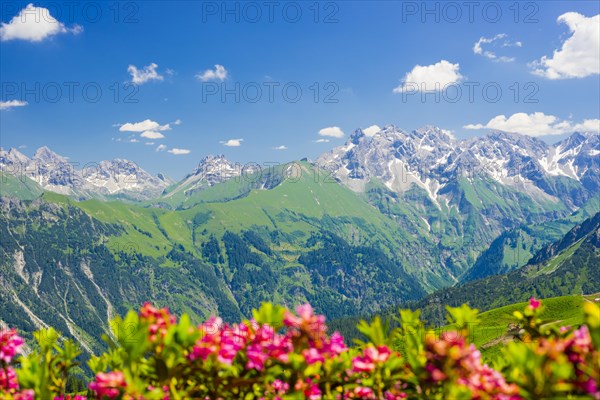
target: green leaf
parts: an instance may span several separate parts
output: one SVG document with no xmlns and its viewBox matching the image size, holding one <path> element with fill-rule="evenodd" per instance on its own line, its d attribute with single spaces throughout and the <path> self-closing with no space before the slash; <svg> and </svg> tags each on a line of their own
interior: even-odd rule
<svg viewBox="0 0 600 400">
<path fill-rule="evenodd" d="M 283 321 L 285 312 L 285 308 L 278 305 L 273 305 L 272 303 L 268 303 L 264 302 L 258 310 L 253 310 L 252 313 L 255 320 L 260 324 L 267 324 L 271 326 L 276 330 L 280 329 L 283 325 Z"/>
<path fill-rule="evenodd" d="M 371 323 L 361 320 L 358 325 L 357 328 L 362 334 L 368 338 L 370 342 L 377 346 L 387 344 L 388 340 L 387 334 L 387 330 L 379 316 L 376 316 Z"/>
</svg>

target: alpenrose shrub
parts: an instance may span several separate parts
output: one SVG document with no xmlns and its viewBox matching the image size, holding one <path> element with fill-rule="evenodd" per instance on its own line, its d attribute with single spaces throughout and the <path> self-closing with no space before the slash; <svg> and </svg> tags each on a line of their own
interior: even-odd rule
<svg viewBox="0 0 600 400">
<path fill-rule="evenodd" d="M 600 346 L 600 307 L 589 302 L 585 304 L 586 324 L 579 327 L 543 328 L 545 322 L 539 319 L 541 303 L 533 298 L 524 311 L 514 314 L 523 328 L 520 340 L 507 345 L 494 368 L 483 363 L 479 351 L 467 340 L 469 324 L 477 323 L 477 311 L 466 307 L 448 308 L 449 321 L 456 330 L 437 336 L 425 330 L 417 312 L 405 311 L 400 312 L 401 328 L 388 332 L 377 317 L 372 323 L 361 322 L 358 328 L 369 340 L 349 349 L 339 333 L 328 335 L 324 316 L 314 314 L 310 305 L 298 306 L 296 313 L 267 303 L 253 313 L 253 318 L 234 325 L 225 324 L 218 318 L 212 318 L 199 326 L 194 326 L 185 314 L 178 320 L 165 308 L 159 309 L 145 303 L 139 313 L 129 312 L 124 319 L 118 318 L 112 322 L 107 352 L 90 360 L 89 365 L 96 375 L 89 385 L 88 398 L 101 399 L 364 399 L 534 399 L 577 398 L 600 399 L 598 350 Z M 39 350 L 15 358 L 23 348 L 23 341 L 12 329 L 0 334 L 0 399 L 84 400 L 83 396 L 65 395 L 66 378 L 79 352 L 71 341 L 59 341 L 56 331 L 48 330 L 36 333 Z M 401 348 L 393 345 L 402 342 Z"/>
</svg>

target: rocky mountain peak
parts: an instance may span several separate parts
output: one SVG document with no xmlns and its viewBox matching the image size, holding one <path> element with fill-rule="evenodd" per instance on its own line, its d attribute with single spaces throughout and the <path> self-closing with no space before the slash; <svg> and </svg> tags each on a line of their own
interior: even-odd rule
<svg viewBox="0 0 600 400">
<path fill-rule="evenodd" d="M 38 162 L 47 163 L 67 163 L 67 159 L 61 156 L 54 152 L 46 146 L 44 146 L 37 149 L 32 159 L 33 160 Z"/>
<path fill-rule="evenodd" d="M 425 126 L 408 133 L 392 125 L 388 125 L 367 140 L 358 129 L 346 143 L 318 157 L 317 163 L 333 172 L 338 179 L 352 189 L 359 192 L 364 191 L 370 181 L 375 180 L 401 195 L 415 185 L 425 190 L 434 203 L 439 204 L 439 195 L 451 193 L 450 187 L 455 187 L 458 178 L 491 180 L 519 191 L 525 191 L 545 201 L 553 201 L 565 197 L 579 197 L 576 202 L 567 206 L 573 207 L 586 199 L 600 184 L 600 148 L 599 135 L 582 135 L 577 133 L 554 147 L 537 138 L 516 133 L 493 131 L 483 136 L 457 141 L 450 132 L 434 126 Z M 562 189 L 563 183 L 553 182 L 559 176 L 574 179 L 574 185 L 582 184 L 589 193 L 572 196 Z"/>
<path fill-rule="evenodd" d="M 153 176 L 131 161 L 124 159 L 105 160 L 98 163 L 87 163 L 79 169 L 77 163 L 70 164 L 66 158 L 45 146 L 38 148 L 31 160 L 15 149 L 0 152 L 0 167 L 17 163 L 23 165 L 19 170 L 46 190 L 82 198 L 122 195 L 139 199 L 146 199 L 160 194 L 168 184 L 164 181 Z M 16 173 L 14 167 L 5 171 Z"/>
<path fill-rule="evenodd" d="M 7 151 L 0 149 L 0 164 L 8 165 L 15 164 L 26 164 L 30 162 L 29 158 L 14 148 L 12 148 Z"/>
<path fill-rule="evenodd" d="M 242 168 L 238 166 L 228 160 L 223 154 L 215 155 L 210 154 L 206 156 L 201 160 L 196 168 L 192 174 L 193 175 L 220 174 L 218 173 L 223 174 L 227 176 L 235 174 L 235 171 Z"/>
<path fill-rule="evenodd" d="M 366 136 L 362 129 L 358 128 L 360 129 L 356 129 L 350 136 L 348 142 L 353 144 L 358 145 L 362 139 L 366 137 Z"/>
</svg>

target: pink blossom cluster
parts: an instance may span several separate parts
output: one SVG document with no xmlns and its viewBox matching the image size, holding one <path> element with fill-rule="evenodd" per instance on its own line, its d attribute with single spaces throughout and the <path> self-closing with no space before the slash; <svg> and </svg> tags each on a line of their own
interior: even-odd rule
<svg viewBox="0 0 600 400">
<path fill-rule="evenodd" d="M 541 304 L 541 301 L 532 297 L 531 297 L 529 301 L 528 307 L 532 310 L 536 310 L 540 308 Z"/>
<path fill-rule="evenodd" d="M 345 399 L 376 399 L 377 396 L 372 388 L 360 385 L 360 375 L 368 376 L 372 374 L 379 368 L 383 366 L 393 357 L 400 357 L 399 353 L 393 352 L 385 345 L 376 346 L 372 345 L 368 345 L 363 351 L 361 355 L 355 356 L 352 360 L 352 368 L 348 373 L 352 376 L 358 375 L 359 386 L 355 387 L 353 391 L 345 395 Z M 394 388 L 383 393 L 385 400 L 398 400 L 407 398 L 407 394 L 402 390 L 407 386 L 398 382 Z"/>
<path fill-rule="evenodd" d="M 151 303 L 147 302 L 142 306 L 139 315 L 141 320 L 149 324 L 150 342 L 154 343 L 165 336 L 169 327 L 176 324 L 176 317 L 169 312 L 168 308 L 156 309 Z"/>
<path fill-rule="evenodd" d="M 20 352 L 24 344 L 24 340 L 20 337 L 19 337 L 14 329 L 8 330 L 0 330 L 0 360 L 7 364 L 9 364 L 16 354 Z"/>
<path fill-rule="evenodd" d="M 14 329 L 8 330 L 0 330 L 0 397 L 4 394 L 12 395 L 12 398 L 16 400 L 34 400 L 34 390 L 26 390 L 20 391 L 19 384 L 15 370 L 9 365 L 13 359 L 21 350 L 24 344 L 24 340 L 18 335 Z"/>
<path fill-rule="evenodd" d="M 507 382 L 503 374 L 482 362 L 481 353 L 458 332 L 447 332 L 440 338 L 428 335 L 415 346 L 416 351 L 404 356 L 381 342 L 365 344 L 361 349 L 348 349 L 339 333 L 327 334 L 324 316 L 316 315 L 309 304 L 299 306 L 296 313 L 267 306 L 266 311 L 257 311 L 257 318 L 237 324 L 226 324 L 219 318 L 212 318 L 197 327 L 190 326 L 184 318 L 179 324 L 166 308 L 158 309 L 147 303 L 140 310 L 139 319 L 149 342 L 138 342 L 138 358 L 133 361 L 123 357 L 123 366 L 109 371 L 99 372 L 89 386 L 96 399 L 119 399 L 128 400 L 184 398 L 219 399 L 244 398 L 248 393 L 262 400 L 281 400 L 285 398 L 352 400 L 401 400 L 409 398 L 468 398 L 476 400 L 515 400 L 523 398 L 538 398 L 545 387 L 540 388 L 538 374 L 529 373 L 522 382 L 512 374 L 505 375 L 512 381 Z M 564 328 L 550 335 L 538 330 L 539 340 L 531 345 L 526 363 L 543 369 L 542 386 L 553 381 L 548 393 L 553 394 L 557 386 L 564 392 L 600 399 L 598 356 L 590 330 L 597 334 L 596 325 L 583 326 L 578 329 Z M 23 346 L 23 340 L 13 331 L 0 331 L 0 399 L 33 400 L 33 390 L 20 391 L 17 376 L 10 363 Z M 538 329 L 541 303 L 532 298 L 522 318 L 532 321 L 531 330 Z M 52 400 L 86 400 L 81 396 L 69 397 L 59 396 Z M 557 366 L 564 365 L 571 375 L 556 374 Z M 276 320 L 274 326 L 264 322 L 269 316 Z M 519 344 L 515 350 L 526 349 L 529 344 Z M 107 365 L 111 365 L 114 355 L 109 353 Z"/>
<path fill-rule="evenodd" d="M 104 398 L 113 399 L 118 397 L 127 386 L 124 374 L 119 371 L 112 371 L 110 372 L 97 374 L 94 381 L 89 384 L 89 388 L 100 398 Z"/>
<path fill-rule="evenodd" d="M 311 305 L 303 305 L 298 307 L 298 316 L 287 311 L 283 323 L 289 328 L 283 333 L 276 332 L 272 326 L 265 324 L 259 324 L 254 320 L 231 326 L 225 324 L 218 318 L 212 318 L 203 324 L 199 328 L 203 334 L 194 345 L 188 357 L 192 360 L 201 359 L 205 361 L 210 357 L 214 357 L 218 361 L 225 364 L 231 365 L 238 354 L 244 353 L 246 360 L 245 365 L 247 369 L 263 370 L 269 361 L 283 363 L 287 363 L 295 348 L 305 345 L 302 354 L 308 365 L 318 362 L 322 362 L 328 357 L 335 357 L 347 349 L 342 336 L 337 332 L 328 338 L 325 334 L 324 316 L 314 315 Z M 305 343 L 298 343 L 303 338 L 309 338 Z"/>
<path fill-rule="evenodd" d="M 588 371 L 597 368 L 598 358 L 598 354 L 594 349 L 591 337 L 587 326 L 584 325 L 563 337 L 559 337 L 541 338 L 536 349 L 536 354 L 545 356 L 552 361 L 556 361 L 562 357 L 566 357 L 570 363 L 575 368 L 576 380 L 571 382 L 581 393 L 592 395 L 596 398 L 600 398 L 600 388 L 595 378 L 589 375 Z M 562 329 L 563 333 L 568 332 Z M 599 371 L 596 375 L 600 375 Z"/>
<path fill-rule="evenodd" d="M 283 321 L 284 325 L 288 327 L 291 334 L 297 337 L 301 336 L 303 333 L 307 335 L 309 339 L 316 343 L 320 343 L 326 337 L 325 333 L 327 328 L 325 324 L 325 317 L 322 315 L 315 315 L 312 306 L 309 304 L 306 304 L 296 307 L 297 316 L 288 310 L 286 310 Z"/>
<path fill-rule="evenodd" d="M 431 335 L 427 337 L 425 343 L 425 354 L 427 361 L 425 368 L 427 374 L 426 379 L 429 383 L 434 384 L 449 380 L 465 386 L 470 390 L 474 399 L 514 400 L 522 398 L 518 395 L 519 389 L 516 385 L 507 383 L 502 374 L 482 363 L 481 354 L 473 344 L 468 345 L 464 337 L 455 332 L 449 332 L 439 340 Z"/>
<path fill-rule="evenodd" d="M 203 334 L 196 342 L 188 356 L 190 360 L 202 359 L 204 362 L 212 356 L 220 363 L 231 365 L 238 354 L 244 349 L 247 358 L 246 368 L 259 370 L 263 369 L 266 361 L 270 358 L 283 362 L 287 362 L 289 353 L 293 352 L 293 346 L 288 337 L 276 333 L 270 325 L 260 325 L 253 321 L 231 326 L 224 324 L 220 318 L 212 318 L 198 328 Z"/>
<path fill-rule="evenodd" d="M 355 357 L 352 361 L 353 371 L 356 372 L 373 372 L 375 369 L 377 364 L 382 364 L 386 362 L 389 358 L 391 353 L 390 349 L 386 346 L 380 346 L 376 347 L 372 345 L 368 345 L 364 350 L 363 355 Z"/>
</svg>

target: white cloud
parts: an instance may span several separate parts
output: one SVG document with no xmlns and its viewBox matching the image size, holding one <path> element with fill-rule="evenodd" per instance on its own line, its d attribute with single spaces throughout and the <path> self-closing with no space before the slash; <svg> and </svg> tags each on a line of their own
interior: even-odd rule
<svg viewBox="0 0 600 400">
<path fill-rule="evenodd" d="M 179 125 L 183 122 L 179 119 L 178 119 L 172 123 L 175 125 Z"/>
<path fill-rule="evenodd" d="M 402 93 L 406 91 L 435 91 L 442 90 L 446 85 L 460 82 L 463 78 L 459 71 L 459 63 L 453 64 L 445 60 L 442 60 L 438 63 L 426 66 L 417 65 L 402 78 L 402 83 L 393 90 L 394 93 Z"/>
<path fill-rule="evenodd" d="M 481 37 L 474 45 L 473 52 L 495 61 L 507 62 L 511 62 L 515 60 L 513 57 L 509 57 L 503 56 L 498 57 L 495 52 L 488 50 L 484 50 L 483 47 L 484 44 L 490 44 L 494 46 L 507 47 L 521 47 L 522 43 L 518 41 L 516 42 L 512 42 L 508 40 L 503 40 L 501 44 L 496 44 L 503 39 L 507 39 L 508 35 L 504 33 L 502 33 L 494 36 L 495 37 L 489 38 Z"/>
<path fill-rule="evenodd" d="M 321 138 L 323 139 L 319 139 L 312 141 L 315 143 L 327 143 L 331 141 L 329 139 L 325 139 Z"/>
<path fill-rule="evenodd" d="M 0 110 L 8 110 L 15 107 L 22 107 L 27 105 L 28 103 L 25 101 L 14 100 L 11 100 L 7 101 L 0 101 Z"/>
<path fill-rule="evenodd" d="M 362 130 L 365 135 L 369 137 L 371 137 L 381 130 L 381 128 L 377 125 L 372 125 Z"/>
<path fill-rule="evenodd" d="M 516 113 L 507 118 L 505 115 L 499 115 L 493 118 L 486 124 L 469 124 L 464 126 L 465 129 L 492 129 L 518 133 L 533 136 L 559 135 L 576 131 L 586 131 L 596 132 L 600 131 L 600 120 L 596 119 L 591 119 L 585 120 L 581 123 L 575 124 L 570 121 L 565 120 L 561 120 L 557 117 L 552 115 L 547 115 L 542 112 L 535 112 L 531 114 L 521 113 Z"/>
<path fill-rule="evenodd" d="M 338 127 L 336 126 L 332 126 L 334 127 L 327 127 L 320 130 L 318 134 L 321 136 L 327 136 L 337 138 L 341 138 L 344 136 L 344 132 Z"/>
<path fill-rule="evenodd" d="M 163 144 L 162 144 L 158 146 L 157 145 L 156 152 L 161 152 L 166 150 L 167 148 L 167 146 Z"/>
<path fill-rule="evenodd" d="M 237 147 L 241 146 L 241 141 L 242 143 L 243 139 L 230 139 L 226 141 L 221 141 L 219 142 L 225 146 L 232 147 Z"/>
<path fill-rule="evenodd" d="M 573 131 L 586 132 L 596 132 L 600 133 L 600 119 L 587 119 L 580 123 L 573 126 Z"/>
<path fill-rule="evenodd" d="M 33 6 L 33 4 L 29 4 L 16 15 L 13 17 L 9 23 L 0 23 L 0 38 L 2 41 L 17 40 L 25 40 L 35 42 L 39 42 L 51 36 L 63 33 L 70 33 L 77 34 L 82 32 L 83 28 L 79 25 L 75 25 L 71 28 L 67 28 L 64 24 L 55 19 L 47 8 Z"/>
<path fill-rule="evenodd" d="M 203 82 L 212 81 L 224 81 L 228 75 L 228 71 L 222 65 L 216 64 L 215 66 L 215 70 L 211 70 L 209 69 L 204 71 L 200 73 L 195 76 L 196 78 Z"/>
<path fill-rule="evenodd" d="M 126 132 L 136 132 L 153 131 L 151 130 L 158 131 L 163 131 L 171 129 L 169 124 L 163 125 L 149 119 L 140 122 L 134 123 L 126 123 L 120 126 L 119 131 Z"/>
<path fill-rule="evenodd" d="M 155 144 L 155 142 L 147 142 L 144 144 L 150 146 Z"/>
<path fill-rule="evenodd" d="M 154 80 L 162 81 L 165 78 L 159 74 L 156 70 L 158 68 L 158 64 L 152 63 L 151 64 L 140 69 L 133 65 L 128 65 L 128 71 L 131 75 L 132 79 L 131 82 L 135 84 L 143 84 L 149 81 Z"/>
<path fill-rule="evenodd" d="M 140 136 L 140 137 L 150 139 L 163 139 L 165 136 L 159 132 L 151 130 L 147 130 L 149 131 L 144 131 Z"/>
<path fill-rule="evenodd" d="M 140 142 L 139 141 L 139 140 L 135 138 L 133 138 L 129 140 L 129 142 L 134 143 Z"/>
<path fill-rule="evenodd" d="M 600 14 L 588 18 L 576 12 L 568 12 L 558 17 L 557 22 L 566 24 L 572 34 L 563 44 L 561 49 L 555 50 L 551 58 L 545 56 L 529 65 L 534 68 L 533 73 L 550 79 L 583 78 L 591 75 L 600 74 Z"/>
<path fill-rule="evenodd" d="M 167 151 L 170 153 L 176 155 L 185 155 L 190 153 L 191 151 L 188 149 L 173 148 Z"/>
<path fill-rule="evenodd" d="M 276 147 L 272 148 L 275 150 L 287 150 L 288 148 L 288 147 L 284 145 L 281 145 Z"/>
</svg>

